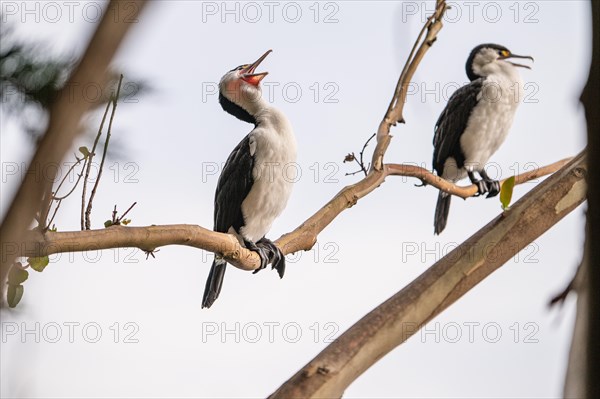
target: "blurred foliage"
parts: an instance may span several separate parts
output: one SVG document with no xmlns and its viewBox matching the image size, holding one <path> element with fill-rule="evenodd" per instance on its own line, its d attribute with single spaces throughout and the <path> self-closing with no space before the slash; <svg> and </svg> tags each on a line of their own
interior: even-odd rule
<svg viewBox="0 0 600 399">
<path fill-rule="evenodd" d="M 31 138 L 37 140 L 45 129 L 48 115 L 48 109 L 66 83 L 70 74 L 78 62 L 75 56 L 65 56 L 59 57 L 47 55 L 51 52 L 40 43 L 24 43 L 15 37 L 12 26 L 3 23 L 0 27 L 0 85 L 1 110 L 6 116 L 15 118 L 24 130 Z M 67 95 L 73 90 L 86 90 L 94 104 L 95 108 L 106 105 L 118 81 L 120 73 L 111 71 L 108 83 L 105 88 L 98 85 L 89 88 L 75 87 L 66 91 Z M 121 97 L 123 103 L 137 103 L 139 96 L 151 90 L 147 82 L 139 80 L 124 81 Z"/>
<path fill-rule="evenodd" d="M 29 50 L 24 45 L 15 43 L 5 48 L 0 48 L 0 93 L 7 102 L 10 108 L 20 108 L 15 102 L 22 102 L 27 105 L 32 104 L 37 104 L 45 108 L 49 106 L 58 89 L 64 85 L 66 75 L 72 66 L 72 62 L 52 59 L 35 59 Z M 5 101 L 1 103 L 5 106 Z"/>
<path fill-rule="evenodd" d="M 73 67 L 75 59 L 66 58 L 61 60 L 41 56 L 42 51 L 37 50 L 34 45 L 28 45 L 17 42 L 13 36 L 11 27 L 4 24 L 0 27 L 2 39 L 0 46 L 0 93 L 2 112 L 9 116 L 18 118 L 27 132 L 34 135 L 44 128 L 41 118 L 31 118 L 37 122 L 29 122 L 28 113 L 38 113 L 46 111 L 58 91 L 65 84 L 68 73 Z"/>
</svg>

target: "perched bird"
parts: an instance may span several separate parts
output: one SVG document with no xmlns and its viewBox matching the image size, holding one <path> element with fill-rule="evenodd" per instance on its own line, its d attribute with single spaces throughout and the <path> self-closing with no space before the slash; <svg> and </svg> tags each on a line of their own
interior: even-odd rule
<svg viewBox="0 0 600 399">
<path fill-rule="evenodd" d="M 219 102 L 225 111 L 243 121 L 254 124 L 254 128 L 242 139 L 229 156 L 219 178 L 215 195 L 214 226 L 215 231 L 234 234 L 245 247 L 260 254 L 261 266 L 255 272 L 266 267 L 269 262 L 282 278 L 285 270 L 285 258 L 280 249 L 265 237 L 273 222 L 284 210 L 292 190 L 292 181 L 285 173 L 285 166 L 296 161 L 296 142 L 291 124 L 283 113 L 269 105 L 261 96 L 260 82 L 269 72 L 254 73 L 256 69 L 272 50 L 269 50 L 253 63 L 239 66 L 224 74 L 219 85 Z M 202 307 L 209 308 L 217 298 L 221 289 L 226 266 L 226 261 L 216 255 L 207 280 L 203 298 Z"/>
<path fill-rule="evenodd" d="M 478 195 L 488 193 L 487 198 L 497 195 L 500 190 L 499 182 L 490 178 L 484 168 L 489 159 L 504 141 L 512 124 L 514 115 L 523 95 L 523 82 L 516 67 L 530 68 L 529 66 L 518 64 L 507 60 L 513 58 L 526 58 L 533 61 L 533 57 L 516 55 L 503 46 L 495 44 L 481 44 L 472 50 L 466 63 L 466 70 L 470 83 L 460 88 L 450 97 L 449 101 L 436 123 L 433 143 L 434 147 L 433 166 L 438 175 L 449 181 L 455 182 L 467 176 L 478 188 Z M 434 232 L 439 235 L 446 226 L 451 199 L 451 195 L 440 190 L 437 202 L 434 221 Z M 481 180 L 476 179 L 475 172 L 479 173 Z"/>
</svg>

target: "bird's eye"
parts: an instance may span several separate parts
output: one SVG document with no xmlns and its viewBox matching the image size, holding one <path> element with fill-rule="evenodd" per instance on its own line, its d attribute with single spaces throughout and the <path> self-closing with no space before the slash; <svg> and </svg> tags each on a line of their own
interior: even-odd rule
<svg viewBox="0 0 600 399">
<path fill-rule="evenodd" d="M 504 57 L 508 57 L 510 54 L 511 53 L 507 50 L 502 50 L 500 51 L 500 55 L 502 55 Z"/>
</svg>

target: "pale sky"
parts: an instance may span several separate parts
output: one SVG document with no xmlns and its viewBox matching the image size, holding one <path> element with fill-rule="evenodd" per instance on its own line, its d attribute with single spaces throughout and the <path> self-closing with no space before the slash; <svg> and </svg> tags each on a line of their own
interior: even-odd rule
<svg viewBox="0 0 600 399">
<path fill-rule="evenodd" d="M 502 211 L 498 199 L 453 200 L 447 228 L 440 237 L 432 235 L 436 189 L 415 187 L 416 179 L 388 178 L 384 185 L 341 215 L 321 234 L 314 250 L 288 256 L 288 268 L 282 281 L 270 269 L 255 275 L 229 267 L 219 300 L 208 310 L 199 307 L 213 255 L 187 247 L 165 247 L 149 260 L 136 249 L 55 255 L 42 275 L 32 271 L 18 309 L 2 312 L 1 396 L 10 397 L 266 397 L 358 319 L 399 290 Z M 94 204 L 93 227 L 100 229 L 116 204 L 121 212 L 135 201 L 139 202 L 129 215 L 134 226 L 186 223 L 212 227 L 213 198 L 221 162 L 252 127 L 221 111 L 215 87 L 221 76 L 235 66 L 253 61 L 270 47 L 273 51 L 260 69 L 268 71 L 263 94 L 291 119 L 297 138 L 300 176 L 287 208 L 267 236 L 274 239 L 296 227 L 346 185 L 356 182 L 360 176 L 344 176 L 355 167 L 341 162 L 348 152 L 357 151 L 376 129 L 386 109 L 407 54 L 434 2 L 211 2 L 153 2 L 140 17 L 112 65 L 129 76 L 147 80 L 155 90 L 118 107 L 113 134 L 122 157 L 110 160 Z M 573 297 L 560 309 L 547 309 L 548 300 L 568 283 L 579 260 L 583 242 L 584 206 L 572 213 L 369 370 L 347 389 L 345 397 L 560 397 L 575 310 Z M 386 161 L 415 163 L 431 169 L 433 127 L 451 92 L 467 81 L 463 66 L 472 47 L 491 41 L 535 58 L 532 70 L 521 70 L 527 96 L 517 113 L 510 136 L 490 161 L 503 178 L 577 154 L 585 147 L 584 115 L 577 101 L 588 74 L 591 36 L 588 1 L 558 1 L 453 3 L 443 30 L 416 73 L 405 111 L 406 124 L 395 128 Z M 104 2 L 65 2 L 43 3 L 2 1 L 2 22 L 9 22 L 23 40 L 39 41 L 57 54 L 81 54 Z M 28 160 L 33 148 L 16 124 L 3 115 L 1 122 L 2 216 L 20 180 L 20 174 L 7 173 Z M 79 198 L 62 205 L 56 224 L 60 231 L 79 229 Z M 515 189 L 515 201 L 536 185 L 530 182 Z M 96 129 L 102 115 L 93 114 L 88 123 Z M 92 143 L 82 137 L 73 148 Z"/>
</svg>

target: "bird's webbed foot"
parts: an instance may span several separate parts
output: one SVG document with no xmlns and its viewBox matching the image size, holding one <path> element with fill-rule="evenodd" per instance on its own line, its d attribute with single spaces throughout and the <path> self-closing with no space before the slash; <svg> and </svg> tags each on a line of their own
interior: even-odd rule
<svg viewBox="0 0 600 399">
<path fill-rule="evenodd" d="M 488 194 L 485 198 L 490 198 L 496 196 L 500 191 L 500 184 L 498 180 L 494 180 L 489 177 L 485 171 L 486 170 L 482 170 L 480 173 L 487 187 Z"/>
<path fill-rule="evenodd" d="M 270 259 L 268 250 L 261 245 L 248 240 L 244 240 L 244 245 L 245 243 L 246 248 L 257 253 L 261 260 L 261 264 L 259 268 L 253 271 L 253 275 L 254 274 L 263 269 L 267 267 Z"/>
<path fill-rule="evenodd" d="M 478 189 L 476 196 L 483 195 L 487 193 L 486 198 L 490 198 L 496 196 L 500 191 L 500 186 L 499 181 L 491 179 L 483 169 L 480 173 L 482 180 L 478 180 L 475 176 L 474 172 L 468 172 L 468 176 L 472 183 L 476 185 Z"/>
<path fill-rule="evenodd" d="M 280 278 L 283 278 L 285 271 L 285 257 L 281 250 L 270 240 L 264 237 L 256 243 L 268 250 L 269 256 L 269 261 L 272 265 L 272 269 L 276 269 Z"/>
<path fill-rule="evenodd" d="M 476 195 L 477 197 L 483 195 L 488 192 L 488 188 L 486 182 L 482 180 L 476 178 L 474 172 L 470 171 L 469 170 L 468 175 L 468 176 L 472 184 L 476 185 L 478 189 L 478 191 Z"/>
<path fill-rule="evenodd" d="M 499 194 L 500 190 L 500 185 L 499 181 L 495 180 L 486 180 L 485 182 L 488 187 L 488 193 L 486 197 L 486 198 L 490 198 L 495 196 Z"/>
</svg>

